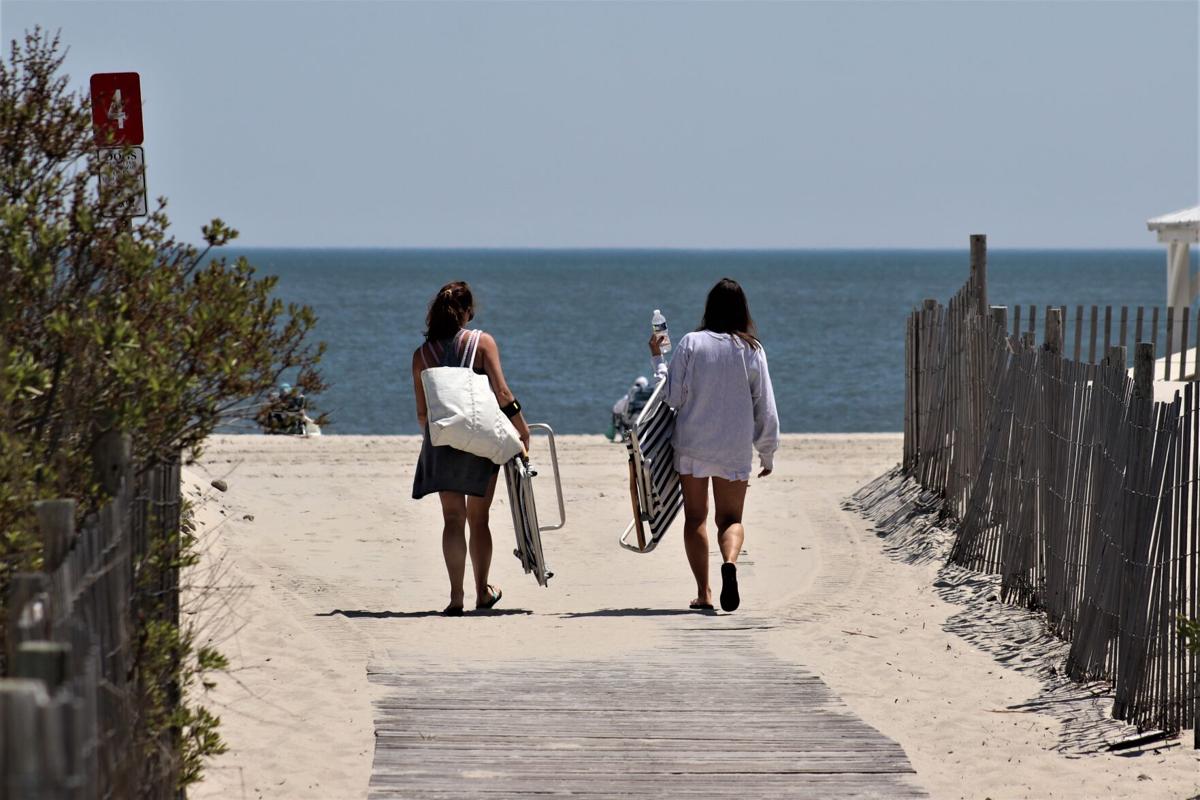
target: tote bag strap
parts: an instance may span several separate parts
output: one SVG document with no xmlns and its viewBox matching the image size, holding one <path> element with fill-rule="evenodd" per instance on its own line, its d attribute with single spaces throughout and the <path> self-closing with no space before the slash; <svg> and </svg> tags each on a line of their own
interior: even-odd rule
<svg viewBox="0 0 1200 800">
<path fill-rule="evenodd" d="M 482 332 L 477 330 L 467 334 L 469 338 L 463 349 L 463 354 L 460 361 L 460 367 L 465 367 L 473 369 L 474 362 L 478 347 L 478 343 Z"/>
</svg>

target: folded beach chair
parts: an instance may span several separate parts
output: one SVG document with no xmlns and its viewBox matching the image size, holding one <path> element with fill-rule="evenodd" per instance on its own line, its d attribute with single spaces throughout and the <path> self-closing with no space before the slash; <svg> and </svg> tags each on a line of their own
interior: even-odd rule
<svg viewBox="0 0 1200 800">
<path fill-rule="evenodd" d="M 630 487 L 634 518 L 619 539 L 620 546 L 634 552 L 647 553 L 654 549 L 665 534 L 682 507 L 682 494 L 679 476 L 673 465 L 673 449 L 671 441 L 675 423 L 675 412 L 666 404 L 664 396 L 666 381 L 660 381 L 629 431 L 627 446 L 629 454 Z M 636 543 L 630 540 L 636 533 Z"/>
<path fill-rule="evenodd" d="M 516 548 L 513 554 L 520 560 L 525 573 L 533 573 L 539 585 L 546 587 L 553 574 L 546 567 L 540 532 L 561 529 L 565 523 L 565 508 L 560 478 L 553 430 L 547 424 L 529 424 L 530 432 L 543 431 L 548 435 L 551 462 L 553 469 L 560 521 L 556 525 L 539 526 L 532 479 L 538 474 L 524 455 L 519 455 L 505 464 L 504 469 L 516 538 Z"/>
</svg>

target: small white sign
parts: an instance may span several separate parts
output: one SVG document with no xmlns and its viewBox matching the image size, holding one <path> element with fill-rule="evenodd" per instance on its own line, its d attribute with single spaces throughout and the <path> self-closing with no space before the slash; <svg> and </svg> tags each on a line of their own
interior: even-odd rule
<svg viewBox="0 0 1200 800">
<path fill-rule="evenodd" d="M 132 190 L 125 202 L 118 208 L 118 216 L 146 216 L 148 207 L 144 163 L 143 147 L 130 147 L 128 148 L 99 148 L 98 155 L 102 165 L 107 165 L 111 170 L 110 174 L 106 171 L 101 173 L 100 182 L 101 190 L 111 188 L 113 183 L 122 183 L 115 177 L 120 174 L 134 174 L 137 178 L 136 188 Z"/>
</svg>

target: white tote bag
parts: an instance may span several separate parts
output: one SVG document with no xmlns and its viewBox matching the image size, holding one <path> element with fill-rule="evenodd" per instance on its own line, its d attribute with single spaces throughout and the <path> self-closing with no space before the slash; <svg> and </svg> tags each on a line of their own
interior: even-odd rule
<svg viewBox="0 0 1200 800">
<path fill-rule="evenodd" d="M 431 443 L 436 446 L 448 446 L 486 458 L 497 464 L 503 464 L 525 450 L 516 429 L 501 410 L 487 376 L 475 373 L 473 366 L 481 331 L 468 332 L 459 367 L 430 367 L 420 374 L 425 395 Z"/>
</svg>

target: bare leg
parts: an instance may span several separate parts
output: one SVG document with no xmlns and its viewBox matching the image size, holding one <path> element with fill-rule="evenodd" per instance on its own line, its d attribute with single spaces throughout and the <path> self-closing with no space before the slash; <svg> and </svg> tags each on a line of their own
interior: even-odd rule
<svg viewBox="0 0 1200 800">
<path fill-rule="evenodd" d="M 696 601 L 701 604 L 711 605 L 712 597 L 709 583 L 708 554 L 708 539 L 706 529 L 706 523 L 708 504 L 708 478 L 697 478 L 693 476 L 680 474 L 684 507 L 684 543 L 688 561 L 696 581 L 697 591 Z"/>
<path fill-rule="evenodd" d="M 742 517 L 745 497 L 748 486 L 748 481 L 731 481 L 716 477 L 712 477 L 715 506 L 715 521 L 718 531 L 718 542 L 724 562 L 735 563 L 744 541 L 744 528 L 742 524 Z"/>
<path fill-rule="evenodd" d="M 463 583 L 467 554 L 467 545 L 465 535 L 465 526 L 467 519 L 467 505 L 463 494 L 448 492 L 440 492 L 444 524 L 442 541 L 443 553 L 450 582 L 450 606 L 458 608 L 463 607 L 464 593 Z"/>
<path fill-rule="evenodd" d="M 467 520 L 470 530 L 470 556 L 475 579 L 476 605 L 480 605 L 491 597 L 488 587 L 488 578 L 493 550 L 493 546 L 489 523 L 490 509 L 499 474 L 492 476 L 486 495 L 481 498 L 467 496 L 466 503 Z"/>
<path fill-rule="evenodd" d="M 718 541 L 723 560 L 721 569 L 722 583 L 720 602 L 722 609 L 727 612 L 732 612 L 740 606 L 740 592 L 737 578 L 736 561 L 744 540 L 744 529 L 741 521 L 745 495 L 748 485 L 747 481 L 729 481 L 713 476 L 714 499 L 716 508 L 715 519 L 718 529 Z"/>
</svg>

